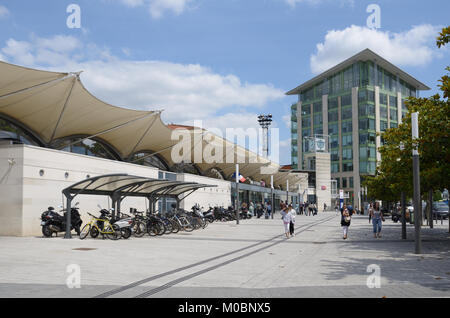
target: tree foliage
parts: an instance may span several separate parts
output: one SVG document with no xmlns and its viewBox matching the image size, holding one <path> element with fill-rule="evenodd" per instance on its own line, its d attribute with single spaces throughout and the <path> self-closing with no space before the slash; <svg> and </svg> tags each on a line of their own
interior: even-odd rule
<svg viewBox="0 0 450 318">
<path fill-rule="evenodd" d="M 408 196 L 412 196 L 413 189 L 412 178 L 412 151 L 414 146 L 411 134 L 411 115 L 414 111 L 419 113 L 419 138 L 416 142 L 419 151 L 420 163 L 421 192 L 425 194 L 429 189 L 442 190 L 449 187 L 450 173 L 450 104 L 448 98 L 450 94 L 450 83 L 448 75 L 444 75 L 439 81 L 439 87 L 443 94 L 443 99 L 437 94 L 428 98 L 419 98 L 409 97 L 405 104 L 408 110 L 406 116 L 398 127 L 389 129 L 383 134 L 385 144 L 378 149 L 381 155 L 381 161 L 377 169 L 375 176 L 366 178 L 364 185 L 368 187 L 368 195 L 373 198 L 389 201 L 398 200 L 401 191 L 405 192 Z M 436 41 L 439 48 L 448 43 L 450 38 L 450 26 L 443 29 Z M 445 69 L 450 72 L 450 66 Z"/>
</svg>

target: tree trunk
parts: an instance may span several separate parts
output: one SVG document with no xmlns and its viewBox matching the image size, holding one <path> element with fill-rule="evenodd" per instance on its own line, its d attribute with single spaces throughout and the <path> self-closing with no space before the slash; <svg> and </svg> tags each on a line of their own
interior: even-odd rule
<svg viewBox="0 0 450 318">
<path fill-rule="evenodd" d="M 433 195 L 433 189 L 430 189 L 428 192 L 428 201 L 427 205 L 428 207 L 427 212 L 428 210 L 428 216 L 429 224 L 430 228 L 433 228 L 433 215 L 432 211 Z"/>
</svg>

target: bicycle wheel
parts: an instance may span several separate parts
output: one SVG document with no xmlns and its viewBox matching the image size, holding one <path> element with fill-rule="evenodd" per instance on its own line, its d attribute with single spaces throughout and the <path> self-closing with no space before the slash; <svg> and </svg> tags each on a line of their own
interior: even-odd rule
<svg viewBox="0 0 450 318">
<path fill-rule="evenodd" d="M 190 222 L 186 220 L 187 224 L 184 224 L 183 229 L 187 232 L 192 232 L 195 228 L 195 226 L 190 223 Z"/>
<path fill-rule="evenodd" d="M 171 220 L 172 226 L 172 233 L 178 233 L 180 231 L 180 227 L 177 221 L 173 220 L 172 222 Z"/>
<path fill-rule="evenodd" d="M 95 227 L 91 227 L 90 234 L 92 238 L 96 238 L 99 234 L 99 232 L 98 228 L 94 226 Z"/>
<path fill-rule="evenodd" d="M 90 224 L 86 224 L 82 229 L 80 233 L 79 239 L 80 238 L 81 240 L 85 239 L 90 232 L 91 230 L 91 226 Z"/>
<path fill-rule="evenodd" d="M 147 233 L 151 236 L 156 236 L 158 232 L 158 229 L 156 223 L 151 223 L 147 224 Z"/>
<path fill-rule="evenodd" d="M 158 230 L 157 234 L 158 236 L 162 236 L 166 231 L 166 227 L 164 223 L 162 221 L 158 221 L 157 223 L 158 227 L 157 225 Z"/>
<path fill-rule="evenodd" d="M 173 229 L 172 222 L 168 221 L 166 223 L 165 221 L 166 232 L 163 234 L 169 234 L 173 232 Z"/>
<path fill-rule="evenodd" d="M 107 237 L 112 240 L 118 240 L 121 238 L 122 234 L 121 230 L 118 225 L 114 224 L 113 224 L 111 228 L 111 225 L 108 225 L 105 230 L 106 234 Z"/>
<path fill-rule="evenodd" d="M 142 237 L 147 231 L 146 232 L 146 227 L 145 223 L 140 221 L 136 221 L 133 226 L 133 230 L 134 236 L 138 237 Z"/>
</svg>

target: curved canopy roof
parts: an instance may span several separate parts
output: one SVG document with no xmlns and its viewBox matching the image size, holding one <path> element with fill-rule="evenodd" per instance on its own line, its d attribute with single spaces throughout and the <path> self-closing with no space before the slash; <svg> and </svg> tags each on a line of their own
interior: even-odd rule
<svg viewBox="0 0 450 318">
<path fill-rule="evenodd" d="M 235 169 L 235 162 L 240 163 L 240 173 L 255 180 L 263 180 L 269 185 L 271 174 L 277 175 L 275 184 L 285 185 L 287 180 L 293 184 L 298 177 L 284 173 L 278 173 L 279 165 L 273 162 L 208 131 L 186 126 L 165 125 L 160 118 L 161 111 L 139 111 L 113 106 L 100 100 L 91 94 L 81 83 L 80 73 L 60 73 L 32 69 L 6 63 L 0 61 L 0 115 L 19 123 L 40 140 L 47 147 L 54 147 L 63 139 L 75 139 L 74 144 L 86 138 L 97 138 L 109 145 L 124 160 L 130 159 L 134 153 L 149 152 L 149 156 L 158 155 L 171 167 L 178 163 L 173 160 L 172 152 L 180 139 L 172 137 L 174 132 L 190 141 L 190 154 L 186 158 L 187 162 L 193 162 L 202 172 L 214 168 L 219 168 L 225 176 L 231 176 Z M 223 149 L 222 153 L 209 160 L 202 157 L 199 163 L 195 155 L 195 147 L 201 144 L 203 150 L 212 148 Z M 226 149 L 232 149 L 232 160 L 228 159 Z M 202 135 L 206 137 L 197 142 L 195 136 Z"/>
<path fill-rule="evenodd" d="M 107 174 L 93 177 L 80 181 L 64 189 L 63 192 L 66 196 L 72 196 L 72 198 L 80 194 L 104 195 L 115 196 L 140 196 L 144 197 L 155 196 L 178 196 L 186 192 L 208 187 L 217 187 L 214 185 L 201 184 L 193 182 L 170 181 L 163 179 L 155 179 L 136 176 L 131 176 L 127 174 Z"/>
</svg>

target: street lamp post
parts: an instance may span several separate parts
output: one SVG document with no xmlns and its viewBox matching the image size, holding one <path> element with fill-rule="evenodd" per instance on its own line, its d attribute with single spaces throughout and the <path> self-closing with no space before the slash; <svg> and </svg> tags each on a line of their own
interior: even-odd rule
<svg viewBox="0 0 450 318">
<path fill-rule="evenodd" d="M 268 139 L 268 129 L 271 124 L 272 120 L 272 114 L 264 115 L 262 114 L 258 116 L 258 123 L 259 123 L 263 130 L 263 155 L 267 158 L 269 154 Z"/>
<path fill-rule="evenodd" d="M 413 170 L 414 202 L 414 213 L 415 235 L 415 254 L 421 254 L 421 209 L 420 186 L 420 177 L 419 154 L 417 149 L 418 145 L 415 142 L 419 137 L 418 113 L 416 112 L 411 114 L 412 128 L 413 152 L 412 150 L 413 158 Z"/>
<path fill-rule="evenodd" d="M 275 211 L 274 200 L 274 190 L 273 179 L 273 175 L 271 175 L 271 217 L 273 220 Z"/>
</svg>

